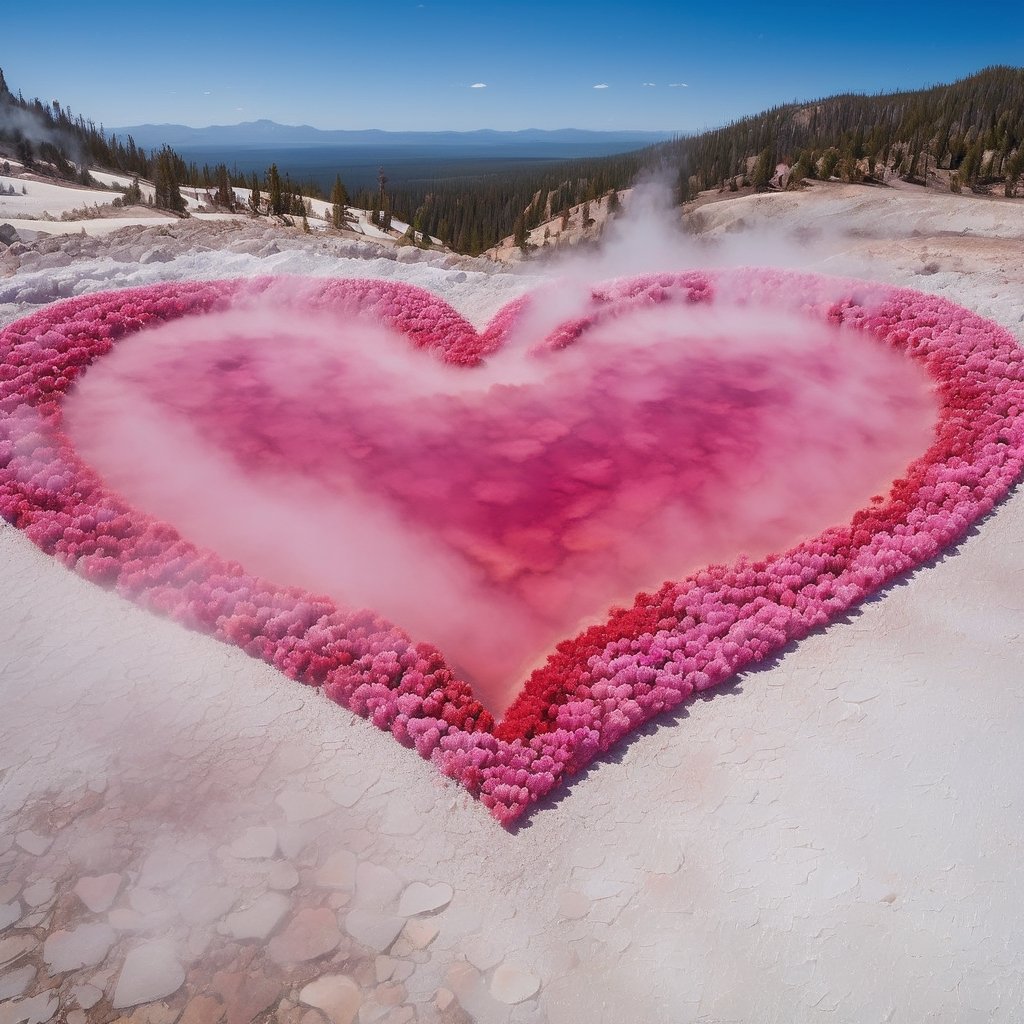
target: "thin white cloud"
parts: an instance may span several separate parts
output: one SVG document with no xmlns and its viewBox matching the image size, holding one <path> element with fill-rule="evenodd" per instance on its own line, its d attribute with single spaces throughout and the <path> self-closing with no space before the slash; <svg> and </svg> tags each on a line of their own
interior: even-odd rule
<svg viewBox="0 0 1024 1024">
<path fill-rule="evenodd" d="M 483 89 L 487 88 L 487 84 L 482 82 L 473 83 L 470 87 L 472 89 Z"/>
<path fill-rule="evenodd" d="M 688 83 L 684 83 L 669 83 L 669 88 L 688 88 Z"/>
<path fill-rule="evenodd" d="M 644 82 L 643 81 L 642 86 L 647 87 L 656 87 L 656 83 L 650 82 Z"/>
<path fill-rule="evenodd" d="M 208 96 L 212 94 L 211 91 L 204 91 L 203 95 Z"/>
<path fill-rule="evenodd" d="M 610 87 L 605 83 L 598 83 L 593 86 L 594 89 L 601 90 L 607 89 Z"/>
</svg>

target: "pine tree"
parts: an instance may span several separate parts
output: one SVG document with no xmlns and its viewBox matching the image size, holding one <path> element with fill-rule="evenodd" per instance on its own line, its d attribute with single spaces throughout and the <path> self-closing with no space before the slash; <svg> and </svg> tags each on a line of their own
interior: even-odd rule
<svg viewBox="0 0 1024 1024">
<path fill-rule="evenodd" d="M 336 229 L 343 229 L 345 222 L 345 210 L 348 199 L 347 193 L 339 175 L 337 174 L 330 198 L 332 204 L 331 217 L 332 226 Z"/>
<path fill-rule="evenodd" d="M 770 182 L 774 168 L 774 161 L 771 147 L 767 146 L 759 153 L 752 177 L 753 188 L 758 191 L 763 191 L 767 189 Z"/>
<path fill-rule="evenodd" d="M 234 193 L 228 178 L 228 172 L 226 166 L 222 163 L 217 168 L 217 189 L 215 197 L 215 202 L 233 212 L 234 208 Z"/>
<path fill-rule="evenodd" d="M 676 198 L 678 206 L 684 204 L 692 199 L 690 184 L 690 176 L 686 167 L 682 167 L 679 172 L 676 191 Z"/>
<path fill-rule="evenodd" d="M 18 137 L 16 141 L 16 151 L 19 162 L 26 168 L 32 168 L 35 164 L 33 147 L 30 141 L 23 137 Z"/>
<path fill-rule="evenodd" d="M 272 215 L 279 216 L 283 214 L 285 210 L 283 198 L 281 181 L 276 164 L 272 164 L 268 170 L 268 193 L 269 211 Z"/>
<path fill-rule="evenodd" d="M 525 252 L 527 245 L 527 232 L 525 215 L 521 212 L 514 223 L 513 239 L 515 245 Z"/>
<path fill-rule="evenodd" d="M 259 215 L 261 198 L 258 177 L 254 170 L 252 177 L 250 186 L 249 209 L 255 215 Z"/>
<path fill-rule="evenodd" d="M 390 198 L 387 193 L 386 186 L 389 180 L 384 171 L 383 167 L 379 168 L 378 183 L 378 195 L 377 199 L 379 206 L 378 225 L 385 233 L 391 229 L 392 217 Z"/>
<path fill-rule="evenodd" d="M 1024 140 L 1020 140 L 1015 154 L 1006 164 L 1006 179 L 1004 193 L 1007 198 L 1014 198 L 1020 177 L 1024 170 Z"/>
<path fill-rule="evenodd" d="M 977 183 L 983 156 L 983 142 L 979 139 L 971 144 L 960 167 L 960 176 L 962 181 L 966 182 L 969 186 L 973 186 Z"/>
<path fill-rule="evenodd" d="M 139 205 L 142 201 L 142 194 L 140 185 L 138 175 L 134 175 L 131 183 L 125 190 L 122 200 L 122 206 L 129 207 L 127 206 Z"/>
<path fill-rule="evenodd" d="M 180 192 L 176 166 L 180 159 L 169 147 L 165 146 L 157 155 L 154 179 L 155 190 L 154 203 L 156 207 L 174 212 L 184 213 L 185 209 L 185 204 Z"/>
</svg>

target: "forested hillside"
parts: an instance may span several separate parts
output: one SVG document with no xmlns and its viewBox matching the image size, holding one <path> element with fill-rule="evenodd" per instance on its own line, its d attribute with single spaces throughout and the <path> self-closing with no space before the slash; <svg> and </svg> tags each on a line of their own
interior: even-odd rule
<svg viewBox="0 0 1024 1024">
<path fill-rule="evenodd" d="M 402 219 L 414 224 L 416 228 L 442 239 L 456 251 L 476 254 L 488 248 L 523 224 L 528 229 L 559 212 L 630 182 L 651 162 L 650 149 L 644 149 L 633 153 L 568 162 L 557 162 L 540 171 L 521 171 L 483 178 L 476 182 L 434 182 L 415 188 L 385 189 L 383 201 L 380 190 L 356 192 L 352 202 L 358 207 L 372 210 L 385 202 Z"/>
<path fill-rule="evenodd" d="M 47 105 L 37 98 L 30 101 L 11 93 L 0 68 L 0 141 L 12 146 L 16 157 L 27 169 L 86 184 L 95 184 L 89 175 L 89 167 L 99 167 L 149 179 L 156 187 L 157 206 L 176 211 L 185 210 L 177 186 L 187 179 L 188 169 L 180 157 L 168 147 L 149 153 L 138 147 L 130 137 L 122 141 L 115 136 L 108 137 L 101 127 L 64 107 L 56 99 Z"/>
<path fill-rule="evenodd" d="M 520 235 L 565 209 L 630 185 L 640 171 L 668 171 L 678 184 L 677 201 L 684 202 L 705 189 L 769 188 L 780 163 L 792 168 L 785 176 L 786 187 L 797 187 L 803 178 L 839 178 L 852 183 L 879 178 L 886 167 L 918 184 L 985 191 L 997 186 L 1009 196 L 1017 193 L 1024 165 L 1024 68 L 992 67 L 957 83 L 922 90 L 870 96 L 847 94 L 807 103 L 783 105 L 723 127 L 623 155 L 554 165 L 542 171 L 450 187 L 443 184 L 389 192 L 391 204 L 402 217 L 424 222 L 426 229 L 460 251 L 476 253 L 511 235 Z M 356 202 L 367 206 L 371 196 L 361 196 Z M 936 179 L 937 169 L 953 172 Z"/>
<path fill-rule="evenodd" d="M 532 228 L 573 207 L 630 185 L 641 172 L 667 171 L 677 183 L 677 202 L 686 202 L 701 191 L 797 187 L 804 178 L 838 178 L 851 182 L 880 180 L 893 172 L 918 185 L 1017 194 L 1024 169 L 1024 68 L 992 67 L 961 81 L 920 90 L 870 96 L 846 94 L 807 103 L 782 105 L 722 127 L 621 155 L 553 162 L 543 167 L 390 188 L 383 167 L 378 187 L 344 198 L 358 208 L 375 211 L 374 223 L 389 224 L 392 214 L 459 251 L 477 255 L 510 235 L 521 239 Z M 54 101 L 49 105 L 10 94 L 0 71 L 0 141 L 15 146 L 18 158 L 28 166 L 88 183 L 89 165 L 146 177 L 156 183 L 161 205 L 176 210 L 177 183 L 220 185 L 225 194 L 228 168 L 188 165 L 170 147 L 147 153 L 129 137 L 121 140 Z M 288 213 L 301 197 L 319 194 L 313 185 L 293 185 L 282 166 L 283 187 L 273 165 L 262 179 L 231 173 L 232 182 L 280 199 L 269 203 L 267 213 Z"/>
<path fill-rule="evenodd" d="M 723 127 L 658 148 L 681 168 L 684 193 L 727 185 L 737 177 L 752 177 L 754 186 L 765 185 L 779 161 L 790 164 L 799 176 L 837 176 L 856 182 L 886 166 L 922 182 L 929 169 L 940 168 L 955 171 L 961 187 L 981 188 L 1001 180 L 1015 186 L 1022 172 L 1022 144 L 1024 140 L 1024 68 L 992 67 L 957 83 L 916 91 L 870 96 L 845 94 L 809 103 L 781 106 Z"/>
</svg>

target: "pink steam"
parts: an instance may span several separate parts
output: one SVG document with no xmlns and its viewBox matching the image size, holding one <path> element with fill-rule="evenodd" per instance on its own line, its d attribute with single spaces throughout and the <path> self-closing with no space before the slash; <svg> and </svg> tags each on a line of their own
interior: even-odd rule
<svg viewBox="0 0 1024 1024">
<path fill-rule="evenodd" d="M 328 596 L 342 606 L 372 607 L 419 639 L 435 643 L 494 715 L 501 713 L 556 641 L 606 617 L 608 607 L 707 564 L 782 549 L 853 513 L 866 497 L 883 490 L 930 440 L 936 411 L 925 377 L 914 363 L 852 331 L 779 314 L 769 319 L 695 305 L 638 309 L 585 330 L 565 348 L 510 352 L 469 373 L 411 351 L 403 336 L 355 318 L 292 315 L 266 302 L 253 308 L 178 320 L 138 333 L 86 377 L 64 407 L 68 432 L 82 458 L 134 507 L 174 524 L 185 537 L 269 579 Z"/>
</svg>

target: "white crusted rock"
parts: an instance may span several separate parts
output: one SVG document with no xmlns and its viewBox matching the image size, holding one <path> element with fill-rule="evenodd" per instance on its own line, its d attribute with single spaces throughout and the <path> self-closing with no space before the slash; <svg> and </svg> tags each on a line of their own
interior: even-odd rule
<svg viewBox="0 0 1024 1024">
<path fill-rule="evenodd" d="M 110 908 L 120 889 L 123 879 L 120 873 L 109 873 L 98 876 L 85 876 L 79 879 L 74 888 L 74 892 L 85 906 L 93 913 L 103 913 Z"/>
<path fill-rule="evenodd" d="M 345 919 L 345 930 L 359 943 L 370 948 L 379 953 L 383 953 L 392 945 L 405 923 L 405 919 L 396 915 L 369 909 L 357 908 L 349 913 Z"/>
<path fill-rule="evenodd" d="M 342 936 L 335 913 L 327 908 L 304 908 L 295 915 L 286 928 L 268 944 L 268 954 L 279 964 L 288 965 L 301 963 L 318 958 L 334 950 L 341 943 Z"/>
<path fill-rule="evenodd" d="M 303 790 L 285 790 L 276 798 L 276 802 L 282 809 L 288 822 L 294 824 L 313 820 L 326 814 L 335 808 L 335 804 L 322 794 Z"/>
<path fill-rule="evenodd" d="M 178 958 L 173 944 L 166 941 L 154 941 L 135 947 L 128 953 L 117 982 L 113 998 L 113 1006 L 116 1010 L 162 999 L 176 992 L 184 982 L 185 972 Z"/>
<path fill-rule="evenodd" d="M 8 904 L 0 905 L 0 931 L 4 930 L 20 920 L 23 915 L 23 909 L 19 901 L 15 901 Z"/>
<path fill-rule="evenodd" d="M 399 914 L 404 917 L 411 917 L 440 910 L 447 906 L 454 894 L 451 886 L 446 883 L 429 884 L 421 882 L 412 882 L 403 892 L 400 899 L 398 909 Z"/>
<path fill-rule="evenodd" d="M 272 892 L 260 896 L 247 908 L 228 915 L 219 926 L 219 932 L 240 940 L 250 939 L 263 940 L 267 939 L 290 909 L 290 901 L 280 893 Z"/>
<path fill-rule="evenodd" d="M 52 837 L 41 835 L 31 830 L 25 830 L 16 834 L 15 841 L 16 845 L 26 852 L 36 856 L 40 856 L 46 852 L 52 843 Z"/>
<path fill-rule="evenodd" d="M 321 867 L 314 873 L 314 881 L 319 887 L 344 890 L 351 890 L 355 887 L 357 874 L 358 863 L 356 857 L 348 850 L 338 850 L 330 855 Z"/>
<path fill-rule="evenodd" d="M 45 879 L 34 882 L 22 891 L 22 898 L 33 908 L 43 907 L 52 901 L 56 892 L 56 886 L 53 880 Z"/>
<path fill-rule="evenodd" d="M 101 923 L 82 924 L 73 930 L 53 932 L 46 940 L 43 949 L 43 958 L 50 974 L 54 975 L 99 964 L 103 961 L 116 940 L 116 934 L 109 925 Z"/>
<path fill-rule="evenodd" d="M 248 827 L 228 848 L 230 855 L 239 859 L 270 859 L 276 854 L 278 843 L 277 830 L 269 826 Z"/>
<path fill-rule="evenodd" d="M 508 1005 L 517 1004 L 535 996 L 540 989 L 541 983 L 537 976 L 515 965 L 503 964 L 495 969 L 490 985 L 490 991 L 495 999 Z"/>
<path fill-rule="evenodd" d="M 350 1024 L 355 1018 L 362 1001 L 360 989 L 354 980 L 346 975 L 326 975 L 308 984 L 300 991 L 299 998 L 302 1003 L 322 1011 L 333 1024 Z"/>
<path fill-rule="evenodd" d="M 18 997 L 24 993 L 34 979 L 37 972 L 35 967 L 31 965 L 26 965 L 8 973 L 0 974 L 0 1004 Z"/>
</svg>

